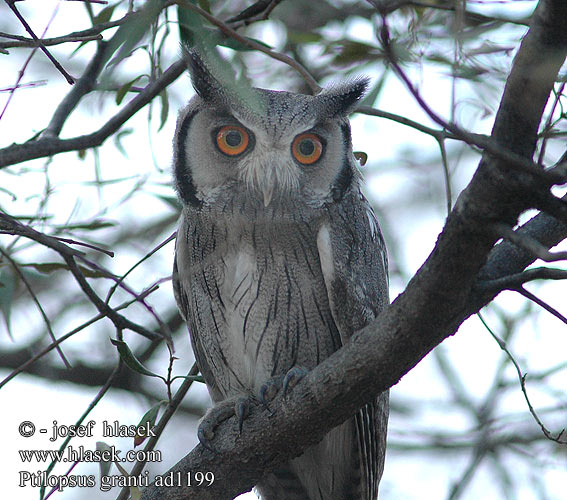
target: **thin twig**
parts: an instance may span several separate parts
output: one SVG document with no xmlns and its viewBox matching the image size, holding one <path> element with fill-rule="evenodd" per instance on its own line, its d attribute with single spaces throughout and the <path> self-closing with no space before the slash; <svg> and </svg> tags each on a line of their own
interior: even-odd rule
<svg viewBox="0 0 567 500">
<path fill-rule="evenodd" d="M 485 291 L 511 290 L 515 290 L 523 284 L 529 282 L 540 279 L 549 280 L 560 280 L 567 279 L 567 270 L 551 268 L 540 267 L 500 278 L 486 281 L 480 281 L 474 286 L 480 290 Z"/>
<path fill-rule="evenodd" d="M 132 266 L 126 273 L 122 275 L 111 289 L 110 289 L 105 301 L 109 303 L 110 299 L 115 292 L 117 288 L 124 280 L 134 269 L 145 261 L 162 248 L 171 241 L 175 239 L 177 233 L 176 231 L 171 235 L 167 239 L 160 243 L 149 252 L 141 259 Z"/>
<path fill-rule="evenodd" d="M 4 88 L 0 88 L 0 92 L 12 92 L 18 89 L 34 88 L 36 87 L 45 85 L 47 82 L 47 80 L 37 80 L 39 81 L 34 81 L 22 84 L 18 84 L 10 87 Z"/>
<path fill-rule="evenodd" d="M 39 47 L 62 75 L 63 75 L 69 84 L 74 84 L 74 80 L 72 76 L 68 74 L 62 66 L 52 55 L 43 44 L 41 40 L 37 37 L 29 25 L 17 9 L 15 5 L 15 0 L 5 0 L 7 4 L 30 35 L 38 44 Z"/>
<path fill-rule="evenodd" d="M 108 1 L 106 0 L 63 0 L 66 1 L 73 1 L 89 3 L 104 4 L 108 4 Z"/>
<path fill-rule="evenodd" d="M 499 346 L 508 356 L 515 368 L 521 385 L 521 389 L 531 414 L 542 430 L 545 436 L 549 439 L 560 444 L 567 444 L 567 441 L 563 441 L 560 439 L 565 430 L 562 430 L 557 437 L 553 436 L 549 430 L 545 426 L 539 418 L 535 410 L 532 405 L 527 393 L 525 381 L 527 374 L 523 374 L 519 365 L 512 354 L 507 347 L 505 342 L 496 335 L 486 322 L 480 313 L 477 313 L 477 315 L 491 336 L 495 339 Z"/>
<path fill-rule="evenodd" d="M 52 328 L 51 323 L 40 302 L 33 290 L 28 280 L 25 275 L 20 269 L 18 265 L 11 257 L 11 256 L 0 247 L 0 252 L 12 266 L 15 271 L 26 287 L 38 309 L 45 323 L 48 332 L 53 342 L 56 342 L 56 338 Z M 67 359 L 61 348 L 57 345 L 57 351 L 66 368 L 70 369 L 71 365 Z"/>
<path fill-rule="evenodd" d="M 144 449 L 144 452 L 148 452 L 154 449 L 165 427 L 181 403 L 194 381 L 189 378 L 185 378 L 185 379 L 168 405 L 155 430 L 155 436 L 152 436 L 148 441 Z M 134 477 L 139 476 L 142 472 L 146 464 L 146 461 L 137 461 L 129 474 Z M 121 492 L 117 498 L 117 500 L 126 500 L 129 498 L 130 494 L 129 488 L 125 487 Z M 199 371 L 197 364 L 195 362 L 187 375 L 197 375 Z"/>
<path fill-rule="evenodd" d="M 170 66 L 158 79 L 150 83 L 125 106 L 99 129 L 89 134 L 68 139 L 61 139 L 53 137 L 41 138 L 21 144 L 16 144 L 0 149 L 0 168 L 25 161 L 54 155 L 58 153 L 91 148 L 101 145 L 107 138 L 113 134 L 130 118 L 147 104 L 165 88 L 179 77 L 187 69 L 184 61 L 177 61 Z"/>
<path fill-rule="evenodd" d="M 554 308 L 539 298 L 535 295 L 524 288 L 520 286 L 514 290 L 535 303 L 556 317 L 564 323 L 567 324 L 567 318 L 560 313 Z"/>
<path fill-rule="evenodd" d="M 119 358 L 117 365 L 95 397 L 80 417 L 75 424 L 75 428 L 81 425 L 89 414 L 96 406 L 112 385 L 116 377 L 117 377 L 122 366 L 122 360 Z M 59 449 L 59 454 L 63 452 L 67 445 L 75 434 L 69 433 L 68 437 L 64 440 Z M 57 462 L 54 459 L 50 464 L 46 470 L 46 476 L 48 476 L 55 466 Z M 41 495 L 45 493 L 45 481 L 40 489 Z"/>
<path fill-rule="evenodd" d="M 73 244 L 86 247 L 100 252 L 105 254 L 111 257 L 114 257 L 114 252 L 89 243 L 77 241 L 75 240 L 61 237 L 53 236 L 54 238 L 58 239 L 58 240 L 66 243 Z"/>
<path fill-rule="evenodd" d="M 50 351 L 58 347 L 61 343 L 83 330 L 89 326 L 106 317 L 105 314 L 100 313 L 89 320 L 65 334 L 55 341 L 50 344 L 24 363 L 19 366 L 15 369 L 4 379 L 0 383 L 0 389 L 21 372 L 23 372 L 30 366 Z M 116 312 L 126 308 L 138 301 L 136 298 L 125 302 L 114 308 Z M 144 298 L 155 291 L 159 288 L 157 285 L 153 285 L 140 294 Z"/>
<path fill-rule="evenodd" d="M 387 23 L 384 16 L 381 32 L 381 38 L 385 53 L 389 62 L 410 93 L 423 110 L 433 121 L 459 138 L 467 144 L 476 146 L 489 153 L 496 158 L 505 162 L 511 166 L 529 173 L 552 185 L 565 183 L 567 179 L 560 173 L 555 171 L 542 169 L 540 166 L 528 159 L 518 154 L 508 150 L 490 140 L 483 139 L 480 135 L 472 134 L 453 123 L 448 122 L 442 118 L 435 112 L 431 108 L 425 101 L 396 60 L 390 44 L 390 37 Z"/>
<path fill-rule="evenodd" d="M 398 0 L 396 1 L 381 2 L 378 7 L 377 3 L 371 1 L 370 3 L 374 5 L 380 14 L 389 14 L 404 7 L 412 6 L 422 8 L 429 8 L 439 10 L 450 11 L 454 12 L 457 8 L 457 4 L 452 4 L 434 3 L 415 0 Z M 529 18 L 523 18 L 515 19 L 502 17 L 495 15 L 488 16 L 475 12 L 465 10 L 463 13 L 465 14 L 466 18 L 478 22 L 499 22 L 513 24 L 523 26 L 529 26 Z"/>
<path fill-rule="evenodd" d="M 130 329 L 152 340 L 159 338 L 158 335 L 118 314 L 102 301 L 90 286 L 74 259 L 78 257 L 95 269 L 103 271 L 100 267 L 85 258 L 83 253 L 68 246 L 55 238 L 49 236 L 37 231 L 30 227 L 23 225 L 5 213 L 0 212 L 0 229 L 15 235 L 19 235 L 33 240 L 58 252 L 66 263 L 81 288 L 101 313 L 105 313 L 117 328 L 125 328 Z M 107 276 L 114 276 L 110 272 L 106 271 Z"/>
<path fill-rule="evenodd" d="M 102 40 L 102 34 L 97 34 L 78 36 L 73 37 L 69 35 L 51 38 L 43 38 L 38 41 L 29 38 L 16 35 L 7 35 L 0 32 L 0 36 L 13 38 L 13 41 L 5 42 L 0 42 L 0 49 L 16 48 L 23 47 L 27 48 L 32 47 L 38 47 L 42 44 L 47 47 L 48 46 L 61 45 L 59 44 L 74 42 L 72 43 L 96 40 Z"/>
</svg>

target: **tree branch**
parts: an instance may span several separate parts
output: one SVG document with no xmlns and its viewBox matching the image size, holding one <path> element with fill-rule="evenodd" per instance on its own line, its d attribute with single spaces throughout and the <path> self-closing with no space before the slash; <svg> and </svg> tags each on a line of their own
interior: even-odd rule
<svg viewBox="0 0 567 500">
<path fill-rule="evenodd" d="M 46 137 L 20 144 L 16 144 L 0 149 L 0 168 L 25 161 L 39 158 L 52 156 L 58 153 L 91 148 L 101 145 L 106 139 L 117 131 L 123 124 L 148 103 L 165 88 L 178 78 L 186 69 L 185 62 L 178 61 L 173 64 L 156 80 L 147 85 L 144 90 L 135 97 L 115 115 L 98 130 L 93 133 L 68 139 L 62 139 L 51 137 Z"/>
<path fill-rule="evenodd" d="M 476 296 L 475 284 L 497 239 L 491 226 L 496 221 L 514 225 L 519 214 L 531 206 L 530 187 L 540 188 L 534 177 L 512 168 L 506 160 L 485 153 L 473 179 L 459 197 L 431 254 L 404 291 L 376 320 L 353 336 L 347 344 L 309 373 L 284 399 L 276 398 L 269 411 L 253 407 L 240 436 L 235 419 L 228 420 L 217 429 L 213 444 L 216 454 L 199 445 L 169 471 L 186 472 L 199 470 L 214 471 L 215 481 L 210 487 L 150 487 L 143 492 L 142 500 L 228 499 L 251 488 L 265 473 L 284 461 L 299 455 L 305 448 L 318 442 L 332 428 L 344 421 L 378 393 L 394 385 L 442 340 L 454 334 L 463 321 L 482 307 L 492 296 Z M 529 162 L 533 154 L 539 122 L 556 77 L 567 53 L 567 4 L 562 0 L 540 0 L 533 17 L 531 28 L 522 43 L 514 62 L 496 118 L 492 138 Z M 522 113 L 521 121 L 509 119 Z M 534 260 L 530 255 L 527 264 Z"/>
</svg>

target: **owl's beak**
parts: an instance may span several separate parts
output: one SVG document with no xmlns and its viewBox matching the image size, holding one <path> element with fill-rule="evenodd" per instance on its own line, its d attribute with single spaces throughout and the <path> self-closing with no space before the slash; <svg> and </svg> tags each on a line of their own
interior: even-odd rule
<svg viewBox="0 0 567 500">
<path fill-rule="evenodd" d="M 262 191 L 264 200 L 264 206 L 267 207 L 270 203 L 272 198 L 274 187 L 272 183 L 270 183 L 270 184 L 264 187 Z"/>
</svg>

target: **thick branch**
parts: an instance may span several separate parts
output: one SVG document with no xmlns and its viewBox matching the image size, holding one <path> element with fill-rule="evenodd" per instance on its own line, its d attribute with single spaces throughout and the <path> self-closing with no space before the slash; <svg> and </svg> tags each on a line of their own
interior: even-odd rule
<svg viewBox="0 0 567 500">
<path fill-rule="evenodd" d="M 143 494 L 143 500 L 166 499 L 227 499 L 249 489 L 266 471 L 299 454 L 308 446 L 316 443 L 333 427 L 344 421 L 376 394 L 395 384 L 442 340 L 455 333 L 461 323 L 486 302 L 473 300 L 476 280 L 497 238 L 491 228 L 495 220 L 514 225 L 519 214 L 530 206 L 529 187 L 535 177 L 519 175 L 503 161 L 496 161 L 485 154 L 472 181 L 459 197 L 431 255 L 409 284 L 405 292 L 371 324 L 353 336 L 349 343 L 309 373 L 284 400 L 277 398 L 271 406 L 271 412 L 253 409 L 244 426 L 244 432 L 240 436 L 234 419 L 227 421 L 218 429 L 213 445 L 218 453 L 213 453 L 199 446 L 170 470 L 177 471 L 214 471 L 216 481 L 209 487 L 150 487 Z M 533 17 L 532 27 L 523 41 L 515 61 L 494 126 L 493 139 L 526 158 L 531 158 L 543 110 L 567 51 L 567 3 L 562 0 L 541 0 Z M 523 112 L 523 104 L 529 107 L 519 123 L 509 118 Z M 527 97 L 519 100 L 513 99 L 520 93 Z"/>
</svg>

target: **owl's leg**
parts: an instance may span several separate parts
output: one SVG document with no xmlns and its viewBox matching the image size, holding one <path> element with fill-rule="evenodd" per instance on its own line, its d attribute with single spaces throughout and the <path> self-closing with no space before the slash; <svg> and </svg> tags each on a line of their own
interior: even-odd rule
<svg viewBox="0 0 567 500">
<path fill-rule="evenodd" d="M 226 420 L 234 416 L 238 417 L 239 427 L 239 432 L 242 432 L 242 426 L 244 420 L 248 414 L 250 403 L 250 398 L 245 396 L 236 396 L 222 401 L 208 410 L 200 422 L 197 434 L 199 441 L 203 446 L 211 451 L 214 451 L 210 445 L 210 443 L 214 437 L 214 429 Z"/>
</svg>

